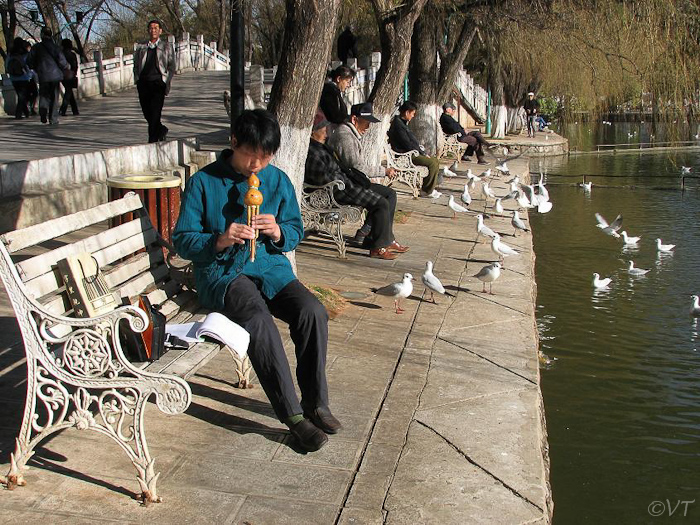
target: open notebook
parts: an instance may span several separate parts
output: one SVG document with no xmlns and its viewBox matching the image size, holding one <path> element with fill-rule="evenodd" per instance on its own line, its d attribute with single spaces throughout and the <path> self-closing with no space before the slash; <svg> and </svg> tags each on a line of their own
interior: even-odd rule
<svg viewBox="0 0 700 525">
<path fill-rule="evenodd" d="M 223 315 L 217 312 L 213 312 L 208 314 L 204 320 L 200 322 L 193 322 L 181 324 L 166 324 L 166 333 L 176 336 L 189 343 L 203 341 L 204 336 L 210 337 L 226 345 L 237 353 L 241 360 L 247 353 L 250 340 L 250 335 L 246 330 Z"/>
</svg>

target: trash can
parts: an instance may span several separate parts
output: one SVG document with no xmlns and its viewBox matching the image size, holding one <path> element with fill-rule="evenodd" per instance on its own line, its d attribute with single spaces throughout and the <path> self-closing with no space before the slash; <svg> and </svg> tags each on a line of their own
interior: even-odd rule
<svg viewBox="0 0 700 525">
<path fill-rule="evenodd" d="M 130 192 L 138 194 L 155 228 L 166 241 L 171 242 L 171 235 L 173 231 L 179 214 L 180 205 L 181 177 L 173 175 L 146 175 L 126 174 L 106 178 L 109 191 L 109 200 L 113 201 L 123 197 Z M 113 226 L 125 223 L 134 219 L 133 213 L 129 213 L 113 219 Z"/>
</svg>

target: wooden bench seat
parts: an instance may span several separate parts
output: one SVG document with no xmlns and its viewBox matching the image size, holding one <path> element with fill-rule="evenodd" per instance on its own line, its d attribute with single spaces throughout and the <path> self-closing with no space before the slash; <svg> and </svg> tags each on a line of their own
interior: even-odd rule
<svg viewBox="0 0 700 525">
<path fill-rule="evenodd" d="M 14 309 L 25 345 L 27 368 L 27 394 L 24 415 L 6 481 L 6 485 L 24 485 L 23 472 L 38 443 L 55 432 L 68 428 L 96 431 L 113 439 L 126 453 L 135 467 L 143 501 L 160 501 L 156 487 L 157 477 L 144 434 L 144 412 L 148 399 L 154 396 L 156 406 L 166 414 L 180 414 L 189 407 L 192 394 L 186 379 L 217 354 L 222 345 L 209 342 L 195 343 L 186 350 L 170 350 L 154 363 L 131 363 L 125 356 L 119 341 L 120 321 L 125 320 L 136 331 L 144 330 L 148 322 L 146 314 L 134 306 L 124 306 L 93 318 L 75 317 L 56 263 L 74 253 L 89 252 L 98 263 L 110 288 L 126 299 L 145 293 L 153 304 L 159 305 L 170 322 L 182 323 L 201 319 L 208 313 L 198 305 L 195 291 L 189 286 L 186 261 L 177 262 L 163 253 L 175 253 L 154 228 L 138 196 L 129 193 L 122 199 L 0 236 L 0 274 Z M 249 386 L 250 361 L 240 360 L 233 350 L 240 386 Z M 108 227 L 105 222 L 125 215 L 131 219 L 115 227 Z"/>
</svg>

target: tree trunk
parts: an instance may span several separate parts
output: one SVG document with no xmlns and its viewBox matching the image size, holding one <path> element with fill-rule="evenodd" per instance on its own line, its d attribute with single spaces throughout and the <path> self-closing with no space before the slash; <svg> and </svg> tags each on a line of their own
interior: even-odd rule
<svg viewBox="0 0 700 525">
<path fill-rule="evenodd" d="M 51 0 L 36 0 L 36 4 L 38 9 L 42 16 L 45 26 L 51 28 L 53 35 L 58 35 L 60 27 L 54 10 L 53 4 Z"/>
<path fill-rule="evenodd" d="M 223 52 L 225 44 L 225 38 L 227 31 L 227 21 L 230 19 L 227 16 L 227 0 L 219 0 L 219 23 L 217 43 L 217 49 L 219 52 Z"/>
<path fill-rule="evenodd" d="M 408 67 L 411 51 L 411 38 L 415 22 L 428 0 L 409 0 L 396 7 L 392 7 L 394 3 L 390 0 L 372 0 L 375 16 L 379 27 L 382 61 L 371 93 L 368 100 L 372 102 L 375 116 L 381 121 L 371 126 L 363 138 L 364 151 L 368 158 L 378 158 L 383 148 L 391 116 L 396 108 L 396 104 Z"/>
<path fill-rule="evenodd" d="M 4 38 L 8 53 L 11 51 L 16 32 L 17 24 L 17 19 L 15 5 L 15 0 L 7 0 L 7 7 L 4 9 L 0 9 L 0 14 Z M 0 48 L 1 55 L 4 59 L 6 56 L 5 52 Z"/>
<path fill-rule="evenodd" d="M 68 24 L 68 27 L 76 44 L 76 50 L 78 54 L 81 58 L 81 62 L 89 62 L 85 52 L 83 43 L 75 25 L 70 23 L 71 22 L 69 12 L 68 14 L 66 3 L 56 3 L 60 12 Z M 57 37 L 62 35 L 56 35 Z"/>
<path fill-rule="evenodd" d="M 283 50 L 272 88 L 268 109 L 276 114 L 281 128 L 282 136 L 281 146 L 275 157 L 274 164 L 286 172 L 293 183 L 299 197 L 303 184 L 304 166 L 309 145 L 311 126 L 319 101 L 331 48 L 339 8 L 340 0 L 328 0 L 321 2 L 314 0 L 286 0 L 286 17 Z"/>
</svg>

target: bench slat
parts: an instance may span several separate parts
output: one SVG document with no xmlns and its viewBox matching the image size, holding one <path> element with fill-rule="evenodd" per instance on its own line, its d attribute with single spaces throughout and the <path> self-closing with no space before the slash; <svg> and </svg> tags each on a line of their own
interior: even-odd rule
<svg viewBox="0 0 700 525">
<path fill-rule="evenodd" d="M 186 351 L 182 351 L 182 355 L 173 362 L 158 372 L 168 374 L 172 374 L 187 379 L 196 373 L 202 367 L 207 364 L 210 360 L 216 356 L 223 346 L 217 343 L 201 342 L 192 347 Z"/>
<path fill-rule="evenodd" d="M 10 254 L 14 253 L 25 248 L 30 247 L 80 229 L 138 209 L 142 207 L 140 198 L 134 194 L 121 199 L 98 206 L 94 208 L 51 220 L 19 230 L 3 234 L 0 238 L 5 244 Z"/>
<path fill-rule="evenodd" d="M 100 265 L 106 265 L 125 257 L 154 242 L 157 237 L 157 233 L 150 224 L 148 218 L 141 218 L 107 230 L 74 243 L 65 245 L 20 262 L 15 265 L 22 280 L 25 283 L 50 271 L 56 263 L 70 255 L 81 252 L 94 253 Z M 101 252 L 112 246 L 116 246 L 116 254 L 114 249 L 103 254 Z M 96 256 L 101 255 L 102 259 Z M 124 242 L 128 244 L 120 244 Z"/>
<path fill-rule="evenodd" d="M 127 297 L 133 297 L 143 292 L 151 285 L 156 285 L 167 277 L 169 276 L 169 268 L 163 265 L 157 267 L 149 272 L 143 273 L 134 279 L 129 281 L 121 286 L 118 292 L 122 298 Z"/>
</svg>

